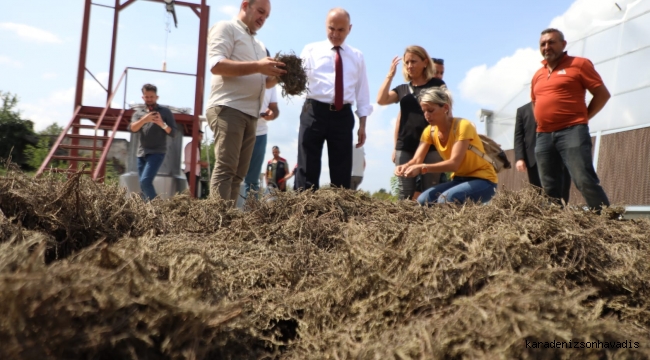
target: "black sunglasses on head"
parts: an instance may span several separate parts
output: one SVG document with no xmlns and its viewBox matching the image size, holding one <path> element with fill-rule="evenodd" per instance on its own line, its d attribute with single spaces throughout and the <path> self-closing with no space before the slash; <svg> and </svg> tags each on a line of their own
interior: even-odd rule
<svg viewBox="0 0 650 360">
<path fill-rule="evenodd" d="M 444 59 L 435 58 L 431 58 L 434 63 L 437 64 L 444 65 Z"/>
</svg>

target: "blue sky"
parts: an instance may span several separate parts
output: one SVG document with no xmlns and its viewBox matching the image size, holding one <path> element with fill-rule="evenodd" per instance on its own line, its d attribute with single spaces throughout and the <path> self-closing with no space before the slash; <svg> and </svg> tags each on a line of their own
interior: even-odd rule
<svg viewBox="0 0 650 360">
<path fill-rule="evenodd" d="M 325 40 L 325 17 L 328 9 L 337 6 L 345 7 L 351 14 L 353 27 L 347 42 L 365 53 L 372 102 L 394 56 L 402 54 L 405 47 L 414 44 L 424 46 L 432 56 L 446 59 L 445 80 L 456 97 L 454 114 L 475 121 L 481 131 L 477 115 L 479 108 L 493 109 L 522 88 L 542 60 L 535 47 L 541 30 L 553 24 L 564 30 L 568 38 L 584 35 L 593 19 L 607 18 L 616 10 L 613 0 L 551 0 L 540 2 L 513 0 L 458 0 L 454 1 L 420 0 L 401 2 L 383 0 L 369 1 L 303 1 L 273 0 L 271 15 L 258 35 L 272 53 L 293 51 L 298 54 L 307 43 Z M 15 93 L 21 98 L 19 106 L 26 118 L 33 120 L 38 131 L 55 122 L 65 126 L 71 117 L 83 10 L 83 0 L 31 0 L 27 1 L 1 1 L 0 13 L 0 90 Z M 188 8 L 178 8 L 179 26 L 166 35 L 167 16 L 162 4 L 140 0 L 121 13 L 116 69 L 118 74 L 127 66 L 161 69 L 165 57 L 168 71 L 195 73 L 198 19 Z M 392 133 L 398 105 L 376 107 L 367 124 L 368 138 L 366 148 L 368 166 L 361 188 L 372 191 L 388 187 L 393 168 L 390 158 L 393 145 Z M 135 73 L 129 76 L 127 103 L 140 101 L 139 87 L 147 81 L 158 85 L 161 103 L 182 107 L 193 107 L 193 79 L 163 74 Z M 291 166 L 296 162 L 299 115 L 302 98 L 279 98 L 281 116 L 270 125 L 267 159 L 272 145 L 279 145 Z M 112 24 L 112 10 L 94 6 L 92 16 L 88 68 L 106 85 Z M 232 18 L 239 8 L 239 0 L 211 1 L 210 23 Z M 100 105 L 106 100 L 103 91 L 90 77 L 86 77 L 85 105 Z M 322 183 L 328 180 L 328 170 L 324 165 Z M 113 5 L 113 0 L 94 0 L 100 4 Z M 392 85 L 400 84 L 401 79 L 397 75 Z M 210 84 L 206 80 L 206 94 Z"/>
</svg>

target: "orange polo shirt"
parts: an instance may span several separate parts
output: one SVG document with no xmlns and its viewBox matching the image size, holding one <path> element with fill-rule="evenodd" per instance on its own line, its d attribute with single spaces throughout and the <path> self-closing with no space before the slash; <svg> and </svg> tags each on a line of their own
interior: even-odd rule
<svg viewBox="0 0 650 360">
<path fill-rule="evenodd" d="M 543 67 L 536 72 L 532 79 L 531 88 L 531 98 L 534 104 L 534 113 L 537 123 L 537 132 L 552 132 L 564 129 L 571 126 L 582 124 L 588 124 L 586 97 L 586 91 L 596 89 L 604 84 L 600 76 L 596 71 L 592 62 L 585 58 L 569 56 L 565 54 L 556 67 L 549 73 L 546 60 L 542 61 Z"/>
</svg>

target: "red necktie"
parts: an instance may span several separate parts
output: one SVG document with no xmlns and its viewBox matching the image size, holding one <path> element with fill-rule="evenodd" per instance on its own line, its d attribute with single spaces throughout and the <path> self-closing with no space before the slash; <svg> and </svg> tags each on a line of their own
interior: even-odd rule
<svg viewBox="0 0 650 360">
<path fill-rule="evenodd" d="M 335 109 L 338 111 L 342 110 L 343 106 L 343 98 L 344 94 L 343 85 L 343 68 L 342 59 L 340 55 L 340 46 L 335 46 L 334 49 L 336 49 L 335 64 L 335 97 L 334 101 Z"/>
</svg>

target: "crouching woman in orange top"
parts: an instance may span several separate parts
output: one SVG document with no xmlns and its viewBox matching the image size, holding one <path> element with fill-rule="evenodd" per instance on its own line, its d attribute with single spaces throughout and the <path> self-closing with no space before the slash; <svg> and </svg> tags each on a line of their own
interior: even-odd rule
<svg viewBox="0 0 650 360">
<path fill-rule="evenodd" d="M 486 152 L 473 124 L 469 120 L 452 117 L 452 99 L 451 95 L 446 87 L 437 87 L 422 91 L 419 100 L 425 118 L 430 125 L 425 128 L 421 137 L 419 146 L 413 158 L 405 164 L 398 166 L 395 171 L 396 176 L 414 177 L 421 173 L 434 172 L 453 172 L 451 181 L 432 187 L 421 194 L 417 200 L 421 205 L 427 205 L 435 203 L 462 202 L 470 201 L 477 202 L 487 202 L 494 196 L 497 186 L 498 178 L 493 166 L 468 148 L 470 144 L 482 152 Z M 430 145 L 434 145 L 442 157 L 443 161 L 433 164 L 422 164 Z"/>
</svg>

